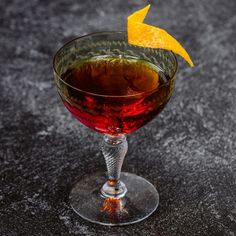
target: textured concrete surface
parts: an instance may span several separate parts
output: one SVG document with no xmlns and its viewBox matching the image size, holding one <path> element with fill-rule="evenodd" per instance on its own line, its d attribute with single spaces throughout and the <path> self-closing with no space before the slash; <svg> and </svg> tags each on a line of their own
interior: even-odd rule
<svg viewBox="0 0 236 236">
<path fill-rule="evenodd" d="M 0 81 L 0 236 L 77 235 L 113 235 L 158 235 L 162 236 L 189 235 L 236 236 L 236 67 L 236 15 L 236 1 L 178 0 L 155 1 L 146 22 L 164 27 L 181 41 L 191 54 L 196 66 L 192 70 L 180 58 L 180 68 L 175 93 L 172 99 L 160 116 L 143 128 L 129 136 L 129 151 L 122 170 L 136 173 L 148 179 L 158 188 L 160 195 L 160 205 L 157 211 L 148 219 L 138 224 L 124 227 L 103 227 L 88 223 L 77 216 L 68 205 L 67 196 L 73 182 L 84 174 L 92 170 L 103 171 L 104 161 L 98 149 L 98 142 L 102 136 L 92 132 L 78 123 L 63 106 L 53 85 L 52 66 L 52 57 L 58 47 L 76 36 L 96 31 L 109 30 L 125 30 L 127 15 L 145 5 L 148 1 L 142 0 L 128 1 L 112 0 L 88 1 L 76 0 L 57 1 L 35 0 L 28 1 L 18 0 L 0 0 L 0 70 L 1 74 Z"/>
</svg>

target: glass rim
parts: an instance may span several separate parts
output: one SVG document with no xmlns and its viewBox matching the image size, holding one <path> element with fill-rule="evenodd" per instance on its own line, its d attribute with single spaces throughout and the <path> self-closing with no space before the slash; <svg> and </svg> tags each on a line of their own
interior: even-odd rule
<svg viewBox="0 0 236 236">
<path fill-rule="evenodd" d="M 123 98 L 136 97 L 153 93 L 165 86 L 165 84 L 162 85 L 157 87 L 157 88 L 147 91 L 137 93 L 128 95 L 108 95 L 98 94 L 86 91 L 75 87 L 65 82 L 61 77 L 55 67 L 55 64 L 56 58 L 61 51 L 67 46 L 71 44 L 75 41 L 77 41 L 81 39 L 88 38 L 92 36 L 105 35 L 109 35 L 120 34 L 127 35 L 127 32 L 125 31 L 103 31 L 99 32 L 96 32 L 83 35 L 75 38 L 62 45 L 56 52 L 53 58 L 53 70 L 56 75 L 62 83 L 71 88 L 77 91 L 88 94 L 89 95 L 101 97 L 112 98 Z M 172 51 L 166 50 L 164 51 L 168 52 L 174 58 L 175 64 L 175 70 L 173 73 L 173 74 L 170 79 L 171 80 L 174 78 L 178 70 L 178 61 L 176 56 Z M 158 49 L 158 48 L 154 50 L 165 50 L 163 49 Z M 139 47 L 140 46 L 132 45 L 135 47 Z"/>
</svg>

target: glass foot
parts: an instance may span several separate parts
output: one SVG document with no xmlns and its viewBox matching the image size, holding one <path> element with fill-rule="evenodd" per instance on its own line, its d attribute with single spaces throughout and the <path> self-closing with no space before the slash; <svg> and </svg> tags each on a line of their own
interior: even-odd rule
<svg viewBox="0 0 236 236">
<path fill-rule="evenodd" d="M 153 185 L 143 178 L 133 174 L 122 172 L 120 178 L 127 188 L 127 192 L 123 198 L 106 198 L 101 193 L 101 189 L 103 185 L 107 180 L 107 179 L 104 173 L 98 173 L 86 176 L 78 182 L 75 185 L 71 191 L 69 198 L 70 203 L 74 211 L 83 218 L 91 222 L 103 225 L 115 226 L 116 225 L 127 225 L 142 221 L 155 211 L 159 202 L 159 196 L 157 191 Z"/>
</svg>

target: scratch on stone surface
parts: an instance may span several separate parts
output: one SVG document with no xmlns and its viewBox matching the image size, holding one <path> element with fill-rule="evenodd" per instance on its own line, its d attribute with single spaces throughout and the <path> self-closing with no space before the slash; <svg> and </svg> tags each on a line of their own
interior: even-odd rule
<svg viewBox="0 0 236 236">
<path fill-rule="evenodd" d="M 233 29 L 230 27 L 235 26 L 236 22 L 236 16 L 232 16 L 234 17 L 229 18 L 228 22 L 226 23 L 225 27 Z"/>
<path fill-rule="evenodd" d="M 215 43 L 213 44 L 218 44 L 225 40 L 226 36 L 229 36 L 231 33 L 232 32 L 231 29 L 227 28 L 223 29 L 225 30 L 216 31 L 215 33 L 209 34 L 208 35 L 206 38 L 202 39 L 203 41 L 203 42 L 202 46 L 207 47 L 209 47 L 209 43 L 210 45 L 213 41 Z"/>
<path fill-rule="evenodd" d="M 71 218 L 68 216 L 61 215 L 60 217 L 59 215 L 59 219 L 63 221 L 65 225 L 65 226 L 69 228 L 69 232 L 72 233 L 81 235 L 80 234 L 91 236 L 95 236 L 96 234 L 90 231 L 88 227 L 77 222 L 75 224 L 71 222 Z"/>
<path fill-rule="evenodd" d="M 42 91 L 46 89 L 52 88 L 53 84 L 53 83 L 49 81 L 45 82 L 44 81 L 40 82 L 32 81 L 29 80 L 27 83 L 32 86 L 36 88 L 40 91 Z"/>
</svg>

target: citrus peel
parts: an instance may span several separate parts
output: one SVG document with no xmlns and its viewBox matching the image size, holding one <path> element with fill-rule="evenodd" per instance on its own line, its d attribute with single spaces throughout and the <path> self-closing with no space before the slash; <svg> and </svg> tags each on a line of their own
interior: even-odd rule
<svg viewBox="0 0 236 236">
<path fill-rule="evenodd" d="M 137 11 L 128 17 L 128 43 L 138 46 L 150 48 L 158 48 L 172 51 L 177 54 L 184 58 L 189 64 L 192 68 L 194 65 L 189 55 L 186 51 L 177 40 L 164 30 L 160 28 L 143 23 L 144 20 L 149 10 L 150 6 L 150 3 L 149 5 L 140 10 Z"/>
</svg>

